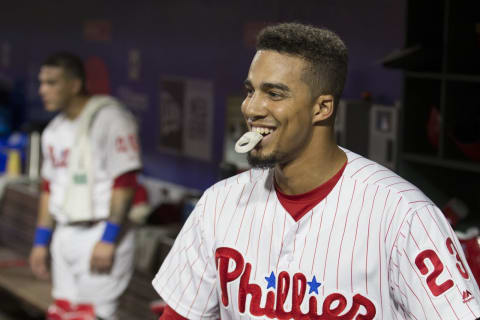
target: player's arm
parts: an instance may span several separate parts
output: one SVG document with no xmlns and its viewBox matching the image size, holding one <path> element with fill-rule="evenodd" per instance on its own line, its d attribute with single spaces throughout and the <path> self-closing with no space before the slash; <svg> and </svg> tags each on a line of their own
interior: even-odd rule
<svg viewBox="0 0 480 320">
<path fill-rule="evenodd" d="M 480 314 L 480 292 L 463 254 L 462 248 L 451 228 L 440 210 L 435 205 L 428 205 L 418 209 L 406 218 L 398 233 L 396 245 L 398 252 L 394 254 L 395 263 L 391 267 L 393 279 L 392 288 L 399 303 L 403 305 L 405 310 L 418 318 L 422 318 L 427 314 L 435 314 L 436 316 L 451 319 L 477 319 Z"/>
<path fill-rule="evenodd" d="M 207 225 L 213 216 L 215 200 L 208 203 L 207 199 L 217 199 L 210 189 L 203 194 L 177 236 L 173 245 L 152 282 L 154 288 L 165 303 L 171 306 L 175 306 L 175 312 L 185 317 L 215 319 L 219 314 L 219 300 L 217 294 L 213 294 L 217 286 L 217 272 L 213 250 L 214 237 L 212 233 L 213 229 L 209 229 Z"/>
<path fill-rule="evenodd" d="M 112 266 L 117 242 L 121 239 L 121 235 L 125 229 L 128 214 L 132 205 L 135 189 L 137 187 L 136 174 L 141 167 L 140 153 L 140 149 L 138 145 L 137 127 L 133 117 L 126 112 L 115 108 L 107 110 L 99 114 L 92 128 L 92 132 L 100 132 L 97 136 L 98 149 L 104 152 L 96 156 L 102 157 L 106 171 L 113 181 L 110 204 L 110 212 L 103 235 L 94 248 L 92 254 L 90 266 L 93 272 L 108 273 Z"/>
<path fill-rule="evenodd" d="M 128 219 L 128 214 L 131 208 L 137 184 L 136 175 L 137 171 L 130 171 L 119 176 L 115 179 L 112 187 L 110 205 L 110 215 L 106 223 L 105 229 L 101 239 L 94 248 L 91 259 L 91 267 L 92 271 L 102 273 L 108 273 L 112 268 L 116 244 L 120 237 L 120 235 L 125 229 Z"/>
<path fill-rule="evenodd" d="M 50 274 L 48 268 L 48 247 L 51 237 L 54 225 L 54 220 L 49 211 L 49 200 L 50 196 L 49 183 L 47 180 L 43 180 L 42 183 L 40 196 L 38 210 L 37 226 L 35 234 L 33 247 L 30 254 L 29 261 L 33 273 L 39 278 L 44 279 L 48 279 Z"/>
</svg>

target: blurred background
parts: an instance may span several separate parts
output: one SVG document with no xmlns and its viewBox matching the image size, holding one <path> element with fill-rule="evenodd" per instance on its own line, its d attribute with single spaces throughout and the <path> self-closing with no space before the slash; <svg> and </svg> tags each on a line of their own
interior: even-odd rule
<svg viewBox="0 0 480 320">
<path fill-rule="evenodd" d="M 367 0 L 363 1 L 333 0 L 309 0 L 299 1 L 277 0 L 255 1 L 184 0 L 170 1 L 25 1 L 2 1 L 0 16 L 0 171 L 3 175 L 0 181 L 0 300 L 0 319 L 41 319 L 42 311 L 49 302 L 48 285 L 32 278 L 25 263 L 32 241 L 38 195 L 38 136 L 53 115 L 45 112 L 38 94 L 38 71 L 43 60 L 54 51 L 70 51 L 80 56 L 86 63 L 89 92 L 111 94 L 124 102 L 139 121 L 144 168 L 141 179 L 147 190 L 149 209 L 140 220 L 138 269 L 122 305 L 125 319 L 150 319 L 149 303 L 156 298 L 149 283 L 162 258 L 202 191 L 218 180 L 249 168 L 245 159 L 233 152 L 233 145 L 244 129 L 239 107 L 244 96 L 243 83 L 255 50 L 255 36 L 262 27 L 279 22 L 295 21 L 330 28 L 343 38 L 349 49 L 350 61 L 348 77 L 336 124 L 337 139 L 339 144 L 391 168 L 421 188 L 441 208 L 464 239 L 473 258 L 478 256 L 477 226 L 480 216 L 480 6 L 478 1 Z"/>
</svg>

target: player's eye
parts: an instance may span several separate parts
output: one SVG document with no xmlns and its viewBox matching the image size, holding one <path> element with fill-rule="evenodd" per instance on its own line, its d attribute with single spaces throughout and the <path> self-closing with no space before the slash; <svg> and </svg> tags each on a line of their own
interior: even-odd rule
<svg viewBox="0 0 480 320">
<path fill-rule="evenodd" d="M 283 98 L 283 94 L 280 93 L 275 91 L 269 91 L 268 93 L 269 97 L 273 99 L 274 100 L 278 100 Z"/>
<path fill-rule="evenodd" d="M 250 97 L 253 95 L 254 91 L 251 87 L 245 87 L 245 91 L 247 96 Z"/>
</svg>

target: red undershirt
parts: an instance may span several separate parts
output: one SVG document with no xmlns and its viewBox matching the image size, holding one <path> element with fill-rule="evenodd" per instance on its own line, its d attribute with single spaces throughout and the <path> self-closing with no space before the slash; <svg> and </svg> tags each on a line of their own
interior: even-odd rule
<svg viewBox="0 0 480 320">
<path fill-rule="evenodd" d="M 287 212 L 292 216 L 294 220 L 298 222 L 301 218 L 320 202 L 328 195 L 335 186 L 342 175 L 346 166 L 347 161 L 343 166 L 334 176 L 324 183 L 318 187 L 308 192 L 302 194 L 292 195 L 288 195 L 281 192 L 278 186 L 275 181 L 275 188 L 278 199 Z"/>
<path fill-rule="evenodd" d="M 327 196 L 335 186 L 344 172 L 347 162 L 345 162 L 341 169 L 330 179 L 318 187 L 306 193 L 295 195 L 286 195 L 280 191 L 276 183 L 275 186 L 276 193 L 279 200 L 282 205 L 295 221 L 298 221 L 308 212 Z M 187 319 L 176 313 L 168 304 L 159 320 L 182 320 Z"/>
</svg>

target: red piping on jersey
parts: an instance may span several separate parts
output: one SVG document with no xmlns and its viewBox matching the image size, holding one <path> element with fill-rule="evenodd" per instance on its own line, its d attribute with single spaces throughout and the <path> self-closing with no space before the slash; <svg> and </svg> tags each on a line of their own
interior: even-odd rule
<svg viewBox="0 0 480 320">
<path fill-rule="evenodd" d="M 341 169 L 330 179 L 318 187 L 308 192 L 295 195 L 288 195 L 280 191 L 280 189 L 275 181 L 275 189 L 278 199 L 287 212 L 292 216 L 295 221 L 298 221 L 308 212 L 326 197 L 336 185 L 346 168 L 347 162 L 345 162 Z"/>
</svg>

